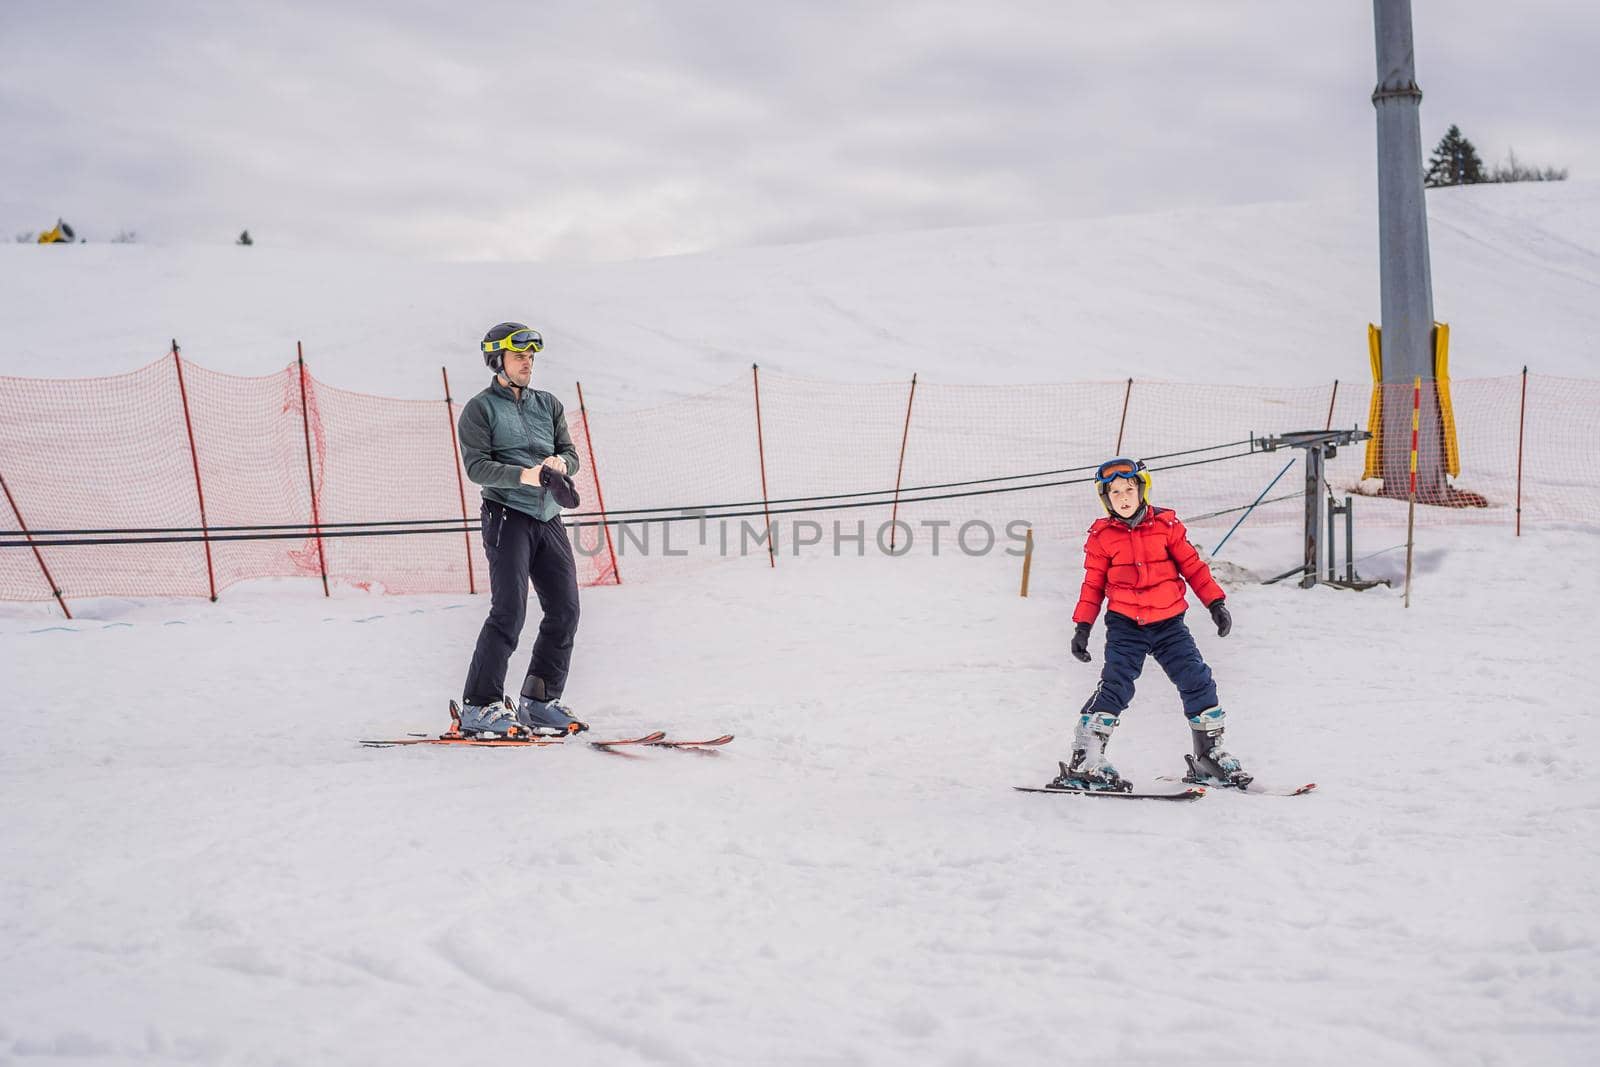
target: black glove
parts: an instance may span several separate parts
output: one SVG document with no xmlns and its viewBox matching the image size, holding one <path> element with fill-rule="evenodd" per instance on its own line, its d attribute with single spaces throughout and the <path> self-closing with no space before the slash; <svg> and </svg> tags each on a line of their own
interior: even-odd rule
<svg viewBox="0 0 1600 1067">
<path fill-rule="evenodd" d="M 1232 630 L 1232 622 L 1231 615 L 1225 605 L 1225 601 L 1220 599 L 1209 606 L 1209 610 L 1217 629 L 1218 637 L 1227 637 Z"/>
<path fill-rule="evenodd" d="M 1070 646 L 1073 656 L 1081 662 L 1090 662 L 1092 658 L 1088 650 L 1088 641 L 1092 626 L 1090 623 L 1077 623 Z"/>
<path fill-rule="evenodd" d="M 548 466 L 539 466 L 539 481 L 542 488 L 546 490 L 562 508 L 577 508 L 580 504 L 580 499 L 572 480 L 568 475 Z"/>
</svg>

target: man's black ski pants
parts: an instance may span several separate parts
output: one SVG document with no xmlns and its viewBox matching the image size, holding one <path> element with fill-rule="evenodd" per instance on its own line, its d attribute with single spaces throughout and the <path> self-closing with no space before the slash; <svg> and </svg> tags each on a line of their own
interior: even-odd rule
<svg viewBox="0 0 1600 1067">
<path fill-rule="evenodd" d="M 580 611 L 575 562 L 567 532 L 558 515 L 547 522 L 487 499 L 482 505 L 482 539 L 490 568 L 491 608 L 479 635 L 464 689 L 464 702 L 481 705 L 501 700 L 510 657 L 517 647 L 526 615 L 529 578 L 543 613 L 521 694 L 543 700 L 558 698 L 564 691 Z"/>
</svg>

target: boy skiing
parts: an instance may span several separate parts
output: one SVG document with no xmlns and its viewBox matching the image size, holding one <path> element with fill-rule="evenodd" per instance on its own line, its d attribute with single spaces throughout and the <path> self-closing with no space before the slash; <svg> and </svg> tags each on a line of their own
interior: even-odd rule
<svg viewBox="0 0 1600 1067">
<path fill-rule="evenodd" d="M 1228 636 L 1232 625 L 1223 590 L 1216 584 L 1174 511 L 1149 504 L 1150 476 L 1143 463 L 1120 457 L 1101 464 L 1094 477 L 1106 516 L 1091 525 L 1085 547 L 1085 578 L 1073 619 L 1076 625 L 1070 648 L 1076 659 L 1089 663 L 1088 638 L 1103 599 L 1107 599 L 1105 661 L 1099 684 L 1083 708 L 1074 734 L 1072 756 L 1050 787 L 1124 791 L 1132 789 L 1106 757 L 1106 747 L 1123 711 L 1128 707 L 1147 654 L 1153 656 L 1179 690 L 1195 753 L 1189 757 L 1190 779 L 1244 787 L 1252 779 L 1222 746 L 1225 718 L 1210 671 L 1185 624 L 1185 581 L 1206 605 L 1221 637 Z"/>
</svg>

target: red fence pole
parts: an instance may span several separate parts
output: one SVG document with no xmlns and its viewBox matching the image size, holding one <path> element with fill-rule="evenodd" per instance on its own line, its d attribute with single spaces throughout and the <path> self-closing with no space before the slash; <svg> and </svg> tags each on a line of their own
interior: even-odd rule
<svg viewBox="0 0 1600 1067">
<path fill-rule="evenodd" d="M 917 374 L 914 372 L 911 382 L 898 465 L 895 491 L 891 522 L 891 555 L 895 547 L 897 528 L 898 497 L 900 492 L 905 454 L 909 431 L 909 424 L 917 381 Z"/>
<path fill-rule="evenodd" d="M 1522 372 L 1521 397 L 1519 412 L 1519 426 L 1517 472 L 1516 509 L 1516 536 L 1520 537 L 1520 525 L 1522 505 L 1523 448 L 1526 404 L 1527 380 L 1527 368 L 1525 364 Z"/>
<path fill-rule="evenodd" d="M 1114 450 L 1119 456 L 1122 450 L 1122 445 L 1128 407 L 1133 379 L 1130 377 L 1127 382 L 1124 401 L 1116 446 Z"/>
<path fill-rule="evenodd" d="M 469 521 L 467 510 L 456 429 L 456 423 L 446 367 L 441 366 L 447 409 L 447 421 L 449 425 L 452 444 L 452 465 L 455 469 L 457 477 L 469 580 L 469 594 L 475 594 L 475 577 L 470 532 L 467 528 Z"/>
<path fill-rule="evenodd" d="M 173 338 L 171 351 L 175 364 L 195 480 L 206 562 L 210 600 L 215 603 L 218 598 L 215 582 L 213 561 L 203 489 L 185 384 L 179 347 Z"/>
<path fill-rule="evenodd" d="M 299 370 L 299 382 L 302 410 L 306 460 L 313 521 L 316 537 L 320 568 L 325 597 L 329 596 L 327 573 L 314 475 L 310 440 L 306 382 L 307 373 L 303 358 L 303 345 L 297 340 L 297 362 Z"/>
<path fill-rule="evenodd" d="M 37 546 L 32 546 L 32 536 L 28 531 L 25 523 L 4 479 L 0 475 L 0 490 L 3 490 L 8 503 L 17 519 L 20 528 L 29 542 L 37 562 L 48 586 L 62 608 L 66 618 L 71 619 L 70 611 L 64 601 L 61 590 L 57 587 L 47 567 Z"/>
<path fill-rule="evenodd" d="M 583 427 L 590 470 L 595 482 L 597 501 L 600 512 L 603 533 L 605 538 L 613 576 L 617 584 L 621 584 L 620 576 L 605 508 L 600 478 L 595 460 L 586 408 L 580 382 L 576 382 L 577 394 L 579 399 L 581 420 Z"/>
<path fill-rule="evenodd" d="M 1327 418 L 1325 422 L 1325 430 L 1331 429 L 1331 422 L 1335 407 L 1339 384 L 1339 379 L 1334 379 Z"/>
<path fill-rule="evenodd" d="M 753 362 L 752 367 L 754 385 L 755 407 L 758 436 L 758 452 L 760 464 L 763 504 L 769 553 L 769 566 L 775 568 L 775 554 L 772 537 L 770 514 L 768 507 L 768 493 L 764 459 L 764 447 L 759 390 L 759 374 L 758 365 Z"/>
</svg>

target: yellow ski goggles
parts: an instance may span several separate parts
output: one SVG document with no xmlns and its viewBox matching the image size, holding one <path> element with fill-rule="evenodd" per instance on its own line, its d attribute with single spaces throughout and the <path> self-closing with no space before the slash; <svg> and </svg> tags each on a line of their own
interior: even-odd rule
<svg viewBox="0 0 1600 1067">
<path fill-rule="evenodd" d="M 543 346 L 542 337 L 538 331 L 529 329 L 515 332 L 502 339 L 495 341 L 485 341 L 481 343 L 482 352 L 486 355 L 504 351 L 516 353 L 539 352 Z"/>
</svg>

